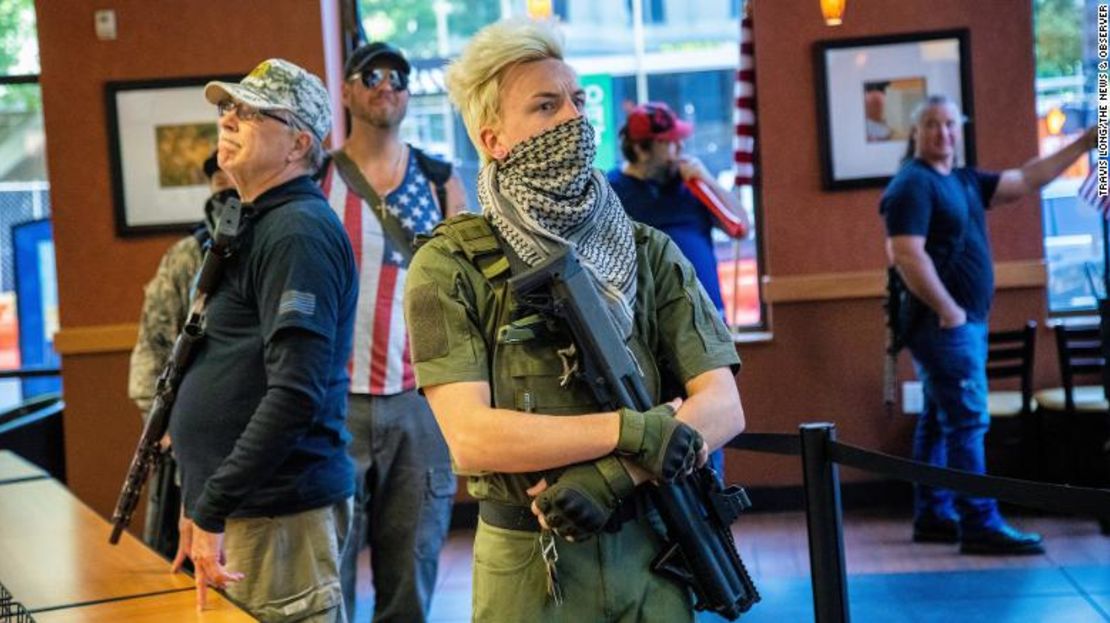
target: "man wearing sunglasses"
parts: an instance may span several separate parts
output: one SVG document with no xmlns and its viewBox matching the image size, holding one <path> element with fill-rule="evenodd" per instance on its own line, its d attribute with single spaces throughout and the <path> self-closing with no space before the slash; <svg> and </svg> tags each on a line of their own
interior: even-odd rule
<svg viewBox="0 0 1110 623">
<path fill-rule="evenodd" d="M 356 49 L 346 63 L 342 99 L 350 114 L 351 132 L 342 149 L 335 151 L 321 173 L 321 186 L 336 214 L 344 224 L 359 261 L 360 293 L 350 365 L 351 383 L 348 401 L 348 428 L 352 435 L 350 451 L 355 463 L 356 501 L 351 545 L 344 554 L 341 574 L 349 619 L 355 620 L 357 560 L 362 545 L 369 541 L 374 589 L 374 622 L 409 622 L 426 621 L 437 572 L 438 555 L 446 535 L 456 483 L 445 442 L 425 399 L 416 391 L 401 301 L 414 236 L 428 233 L 445 217 L 465 210 L 465 196 L 460 182 L 447 163 L 432 159 L 399 138 L 409 99 L 410 64 L 397 48 L 379 41 Z"/>
<path fill-rule="evenodd" d="M 183 378 L 171 413 L 170 430 L 182 475 L 183 502 L 179 549 L 172 568 L 178 570 L 187 556 L 195 565 L 198 606 L 203 608 L 209 587 L 220 588 L 261 621 L 346 622 L 339 579 L 339 559 L 352 523 L 353 466 L 347 454 L 346 407 L 347 369 L 357 291 L 354 254 L 343 230 L 312 177 L 324 155 L 321 143 L 332 126 L 328 95 L 320 79 L 286 60 L 265 60 L 239 83 L 211 82 L 205 87 L 205 99 L 219 107 L 218 163 L 238 187 L 243 204 L 224 207 L 222 222 L 239 211 L 244 222 L 206 307 L 205 333 Z"/>
</svg>

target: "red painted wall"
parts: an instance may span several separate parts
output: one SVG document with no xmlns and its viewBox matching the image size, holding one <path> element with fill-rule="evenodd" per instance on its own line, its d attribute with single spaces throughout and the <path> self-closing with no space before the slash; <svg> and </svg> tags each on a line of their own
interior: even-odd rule
<svg viewBox="0 0 1110 623">
<path fill-rule="evenodd" d="M 178 236 L 152 236 L 122 239 L 116 236 L 108 150 L 104 87 L 107 81 L 148 79 L 245 73 L 263 59 L 278 55 L 321 75 L 324 68 L 320 0 L 175 0 L 171 2 L 144 0 L 65 0 L 36 0 L 42 71 L 42 88 L 57 259 L 62 330 L 98 325 L 137 322 L 142 296 L 142 285 L 151 277 L 163 252 Z M 98 512 L 109 514 L 139 432 L 139 413 L 126 396 L 128 353 L 64 356 L 65 412 L 68 485 Z M 94 34 L 93 11 L 108 8 L 116 10 L 118 40 L 100 42 Z"/>
<path fill-rule="evenodd" d="M 969 29 L 975 117 L 973 121 L 979 166 L 998 169 L 1016 166 L 1037 155 L 1031 3 L 1008 0 L 899 0 L 895 2 L 849 1 L 842 27 L 825 27 L 815 0 L 754 0 L 757 109 L 762 181 L 760 194 L 765 270 L 772 278 L 882 269 L 884 230 L 877 211 L 881 189 L 829 192 L 822 190 L 813 53 L 816 41 L 961 28 Z M 881 391 L 884 319 L 879 298 L 772 305 L 770 310 L 772 342 L 739 346 L 745 364 L 739 380 L 750 432 L 795 431 L 802 421 L 836 421 L 841 440 L 898 454 L 907 454 L 913 418 L 884 415 Z M 996 261 L 1034 260 L 1043 257 L 1039 201 L 1031 199 L 1004 207 L 988 217 Z M 729 459 L 731 477 L 744 483 L 770 485 L 799 484 L 797 460 L 734 452 Z M 1044 289 L 1033 288 L 1000 292 L 991 322 L 996 326 L 1017 326 L 1027 318 L 1044 319 Z M 1041 330 L 1037 377 L 1042 385 L 1058 382 L 1050 333 Z M 903 356 L 901 377 L 912 376 Z"/>
</svg>

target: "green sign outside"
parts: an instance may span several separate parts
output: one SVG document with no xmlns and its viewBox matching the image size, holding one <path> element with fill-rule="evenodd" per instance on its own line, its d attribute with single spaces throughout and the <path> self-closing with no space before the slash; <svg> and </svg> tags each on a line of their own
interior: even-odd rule
<svg viewBox="0 0 1110 623">
<path fill-rule="evenodd" d="M 580 75 L 580 83 L 585 92 L 585 115 L 596 132 L 597 154 L 595 166 L 603 171 L 607 171 L 616 165 L 617 141 L 618 129 L 615 124 L 614 105 L 612 94 L 612 77 L 606 74 Z"/>
</svg>

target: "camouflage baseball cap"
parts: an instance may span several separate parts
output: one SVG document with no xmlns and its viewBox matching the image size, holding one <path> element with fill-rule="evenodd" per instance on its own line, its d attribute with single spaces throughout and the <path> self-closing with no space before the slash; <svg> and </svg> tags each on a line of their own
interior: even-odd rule
<svg viewBox="0 0 1110 623">
<path fill-rule="evenodd" d="M 319 77 L 284 59 L 269 59 L 262 62 L 238 83 L 214 81 L 207 84 L 204 91 L 205 98 L 212 104 L 217 104 L 225 99 L 230 98 L 262 110 L 282 110 L 290 112 L 322 141 L 331 128 L 331 113 L 327 91 Z"/>
</svg>

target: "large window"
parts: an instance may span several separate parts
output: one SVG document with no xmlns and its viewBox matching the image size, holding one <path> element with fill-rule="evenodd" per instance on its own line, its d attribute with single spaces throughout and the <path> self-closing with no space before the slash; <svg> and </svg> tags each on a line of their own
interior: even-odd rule
<svg viewBox="0 0 1110 623">
<path fill-rule="evenodd" d="M 456 113 L 448 106 L 443 87 L 443 69 L 480 27 L 504 17 L 528 15 L 548 16 L 561 20 L 569 62 L 577 70 L 589 96 L 586 110 L 600 139 L 597 166 L 607 170 L 621 165 L 617 132 L 631 106 L 646 100 L 662 100 L 697 126 L 684 148 L 700 158 L 726 188 L 732 188 L 733 87 L 739 59 L 739 0 L 634 0 L 598 2 L 594 0 L 414 0 L 404 3 L 381 0 L 358 0 L 363 24 L 370 40 L 387 40 L 403 48 L 413 62 L 415 73 L 408 117 L 403 127 L 404 139 L 454 160 L 474 207 L 478 158 Z M 755 235 L 738 242 L 715 231 L 720 278 L 729 323 L 738 330 L 762 326 Z M 752 217 L 751 190 L 739 194 Z"/>
<path fill-rule="evenodd" d="M 0 369 L 58 366 L 58 358 L 52 347 L 54 334 L 58 330 L 57 297 L 53 243 L 49 228 L 50 199 L 45 158 L 45 145 L 40 88 L 38 83 L 39 63 L 33 0 L 7 0 L 0 3 Z M 0 381 L 0 408 L 14 404 L 26 397 L 59 388 L 57 378 L 23 380 L 9 379 Z"/>
<path fill-rule="evenodd" d="M 1040 153 L 1044 155 L 1058 150 L 1095 122 L 1096 0 L 1033 0 L 1034 11 L 1036 71 L 1036 99 Z M 1051 313 L 1089 312 L 1095 308 L 1097 297 L 1101 296 L 1103 236 L 1099 214 L 1076 196 L 1079 186 L 1089 171 L 1089 161 L 1082 159 L 1042 190 L 1042 199 L 1045 253 L 1048 270 L 1048 304 Z"/>
</svg>

